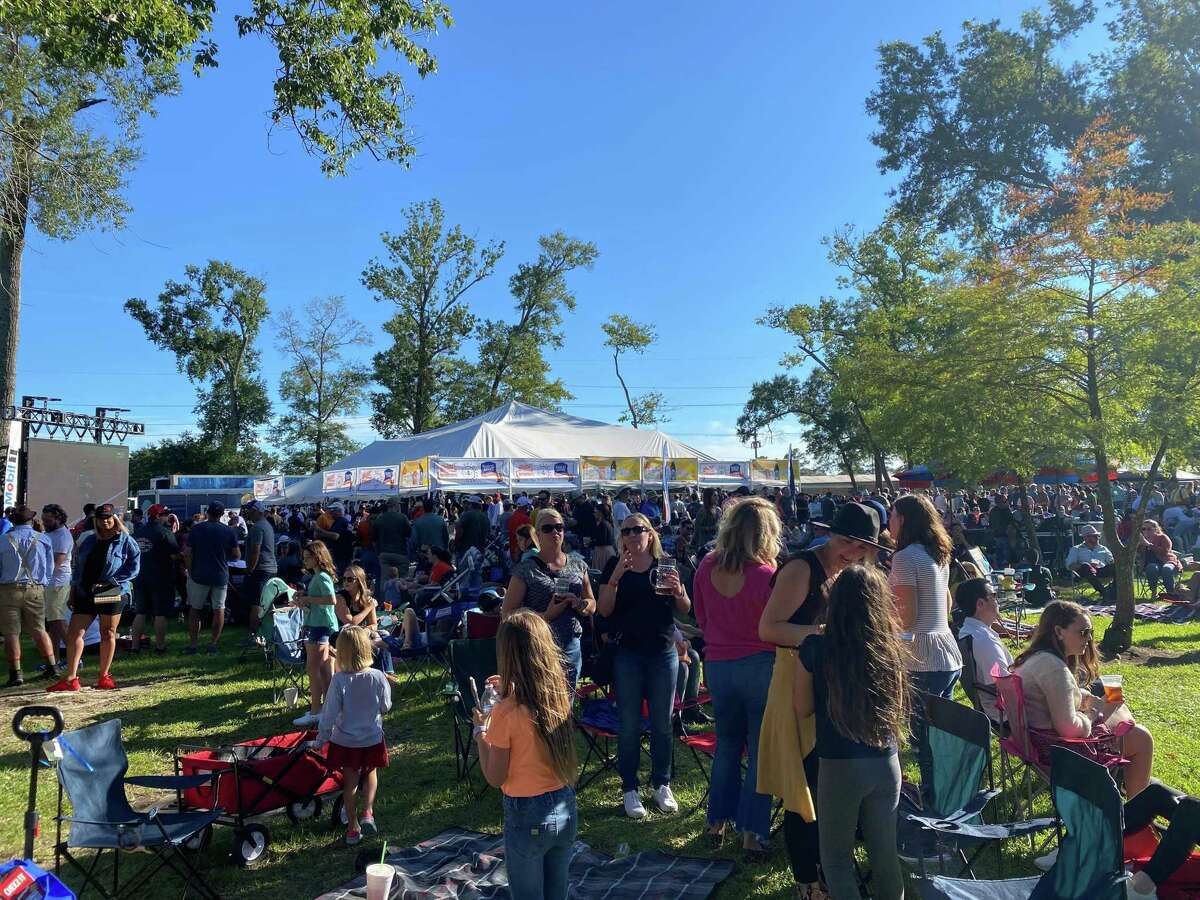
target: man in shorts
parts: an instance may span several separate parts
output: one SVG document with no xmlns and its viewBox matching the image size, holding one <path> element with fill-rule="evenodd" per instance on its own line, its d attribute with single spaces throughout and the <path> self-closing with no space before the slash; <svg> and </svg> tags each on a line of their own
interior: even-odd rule
<svg viewBox="0 0 1200 900">
<path fill-rule="evenodd" d="M 133 584 L 133 594 L 136 614 L 132 626 L 131 652 L 140 652 L 140 641 L 148 617 L 153 619 L 155 636 L 154 649 L 157 654 L 165 653 L 167 621 L 175 612 L 176 582 L 176 561 L 179 556 L 178 541 L 168 526 L 169 509 L 161 504 L 154 504 L 147 510 L 144 523 L 135 529 L 133 535 L 141 552 L 141 568 Z"/>
<path fill-rule="evenodd" d="M 261 594 L 266 582 L 277 574 L 278 568 L 275 552 L 276 541 L 274 528 L 257 500 L 251 500 L 242 507 L 243 518 L 249 523 L 246 542 L 246 576 L 242 586 L 248 605 L 248 631 L 244 646 L 257 645 L 256 632 L 259 627 L 261 614 Z"/>
<path fill-rule="evenodd" d="M 55 650 L 65 644 L 70 616 L 69 602 L 71 592 L 72 558 L 74 539 L 68 527 L 68 518 L 64 509 L 56 504 L 46 504 L 42 510 L 42 520 L 46 536 L 51 544 L 54 568 L 49 583 L 44 590 L 46 630 Z M 61 670 L 64 664 L 60 661 L 58 665 Z"/>
<path fill-rule="evenodd" d="M 184 652 L 190 655 L 196 655 L 201 613 L 206 604 L 212 603 L 211 639 L 207 651 L 211 655 L 218 653 L 218 641 L 223 628 L 225 605 L 229 582 L 229 560 L 241 559 L 236 532 L 220 520 L 225 510 L 222 503 L 214 501 L 208 506 L 206 519 L 191 529 L 185 553 L 188 572 L 187 582 L 189 643 Z"/>
<path fill-rule="evenodd" d="M 37 514 L 26 506 L 19 506 L 10 510 L 7 517 L 12 527 L 0 537 L 0 630 L 3 634 L 10 673 L 6 688 L 22 685 L 20 634 L 23 627 L 47 663 L 50 676 L 57 673 L 54 649 L 45 630 L 44 588 L 49 582 L 53 568 L 53 555 L 49 539 L 29 525 Z"/>
</svg>

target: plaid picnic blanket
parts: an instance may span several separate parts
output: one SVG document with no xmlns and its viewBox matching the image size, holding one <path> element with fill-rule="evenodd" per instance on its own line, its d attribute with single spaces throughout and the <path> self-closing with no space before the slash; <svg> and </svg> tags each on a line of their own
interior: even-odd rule
<svg viewBox="0 0 1200 900">
<path fill-rule="evenodd" d="M 454 827 L 418 845 L 388 853 L 387 861 L 397 869 L 389 900 L 515 900 L 509 890 L 503 860 L 504 844 L 502 835 L 490 835 Z M 615 859 L 592 850 L 585 844 L 577 841 L 569 871 L 571 897 L 585 900 L 642 898 L 646 900 L 703 900 L 734 870 L 732 861 L 672 856 L 650 850 Z M 365 897 L 365 875 L 320 896 L 317 900 L 351 900 Z"/>
<path fill-rule="evenodd" d="M 1141 620 L 1160 623 L 1182 624 L 1200 620 L 1200 608 L 1187 604 L 1172 603 L 1168 604 L 1139 603 L 1135 607 L 1135 618 Z M 1116 606 L 1106 606 L 1096 605 L 1086 607 L 1090 614 L 1111 617 L 1116 613 Z"/>
</svg>

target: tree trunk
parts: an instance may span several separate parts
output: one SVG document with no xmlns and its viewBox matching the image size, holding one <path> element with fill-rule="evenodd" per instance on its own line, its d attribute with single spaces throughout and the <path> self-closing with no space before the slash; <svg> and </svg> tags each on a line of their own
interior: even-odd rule
<svg viewBox="0 0 1200 900">
<path fill-rule="evenodd" d="M 4 354 L 0 366 L 0 407 L 12 406 L 15 401 L 16 375 L 16 360 L 19 338 L 21 271 L 30 197 L 30 184 L 27 154 L 18 151 L 14 153 L 12 168 L 0 189 L 0 353 Z"/>
<path fill-rule="evenodd" d="M 630 412 L 631 423 L 633 428 L 638 428 L 638 418 L 627 387 L 619 370 L 618 358 L 618 354 L 614 352 L 613 357 L 615 371 L 624 393 L 625 398 Z"/>
</svg>

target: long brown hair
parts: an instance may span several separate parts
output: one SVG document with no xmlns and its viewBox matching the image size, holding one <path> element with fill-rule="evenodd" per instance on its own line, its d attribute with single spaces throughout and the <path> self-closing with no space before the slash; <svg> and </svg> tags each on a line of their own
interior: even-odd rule
<svg viewBox="0 0 1200 900">
<path fill-rule="evenodd" d="M 915 543 L 921 544 L 933 560 L 939 565 L 947 564 L 951 557 L 954 544 L 942 522 L 940 513 L 926 497 L 919 495 L 906 495 L 897 499 L 893 506 L 893 514 L 899 514 L 903 520 L 897 542 L 897 551 Z"/>
<path fill-rule="evenodd" d="M 774 565 L 782 548 L 780 519 L 774 505 L 761 498 L 749 498 L 732 507 L 719 521 L 715 550 L 717 564 L 720 569 L 729 573 L 740 573 L 747 563 Z"/>
<path fill-rule="evenodd" d="M 1078 604 L 1070 601 L 1054 600 L 1044 607 L 1028 646 L 1014 661 L 1012 668 L 1016 668 L 1039 652 L 1051 652 L 1065 663 L 1080 684 L 1090 684 L 1099 674 L 1099 659 L 1095 644 L 1094 636 L 1088 639 L 1084 652 L 1078 656 L 1067 656 L 1064 645 L 1056 633 L 1056 628 L 1068 628 L 1080 618 L 1088 616 L 1086 610 Z"/>
<path fill-rule="evenodd" d="M 359 592 L 357 598 L 350 599 L 347 591 L 348 599 L 347 605 L 354 614 L 362 611 L 373 597 L 369 587 L 366 572 L 362 567 L 356 564 L 351 564 L 345 568 L 342 579 L 351 578 L 359 585 Z"/>
<path fill-rule="evenodd" d="M 899 637 L 892 594 L 886 578 L 875 567 L 852 565 L 841 572 L 832 588 L 826 619 L 823 671 L 825 678 L 829 719 L 838 732 L 851 740 L 874 747 L 884 747 L 899 740 L 907 721 L 907 695 L 905 653 Z"/>
<path fill-rule="evenodd" d="M 511 614 L 499 627 L 496 646 L 499 678 L 506 696 L 511 692 L 516 702 L 525 707 L 533 723 L 535 731 L 547 750 L 554 771 L 565 784 L 573 785 L 579 773 L 571 711 L 572 702 L 559 649 L 545 620 L 532 610 L 522 609 Z"/>
<path fill-rule="evenodd" d="M 324 571 L 336 584 L 337 576 L 336 568 L 325 542 L 318 540 L 312 540 L 305 546 L 304 552 L 310 555 L 316 561 L 316 571 Z"/>
</svg>

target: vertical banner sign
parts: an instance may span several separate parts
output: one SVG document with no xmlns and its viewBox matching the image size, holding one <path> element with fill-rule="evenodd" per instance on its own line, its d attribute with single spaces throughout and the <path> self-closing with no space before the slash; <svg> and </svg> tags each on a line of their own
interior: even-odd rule
<svg viewBox="0 0 1200 900">
<path fill-rule="evenodd" d="M 7 432 L 7 450 L 5 456 L 3 478 L 3 510 L 16 505 L 18 499 L 17 495 L 20 470 L 20 456 L 22 440 L 21 424 L 16 421 L 9 421 Z"/>
<path fill-rule="evenodd" d="M 451 490 L 458 489 L 479 489 L 491 491 L 507 483 L 508 473 L 508 459 L 443 458 L 439 457 L 431 461 L 431 467 L 434 480 L 439 488 Z"/>
<path fill-rule="evenodd" d="M 668 465 L 668 459 L 666 455 L 666 449 L 664 445 L 660 465 L 661 485 L 663 497 L 662 514 L 662 521 L 664 525 L 669 525 L 671 521 L 671 501 L 669 491 L 669 476 L 674 473 L 671 471 L 674 467 L 674 463 Z"/>
<path fill-rule="evenodd" d="M 391 493 L 397 490 L 397 473 L 399 464 L 389 466 L 369 467 L 360 467 L 357 471 L 357 489 L 359 493 Z"/>
<path fill-rule="evenodd" d="M 405 489 L 422 488 L 429 487 L 429 458 L 425 457 L 417 460 L 407 460 L 401 463 L 400 487 Z"/>
<path fill-rule="evenodd" d="M 736 487 L 747 483 L 749 474 L 749 464 L 744 461 L 715 461 L 701 460 L 699 464 L 699 480 L 703 485 Z"/>
<path fill-rule="evenodd" d="M 585 457 L 580 460 L 583 483 L 620 484 L 636 483 L 641 481 L 641 461 L 639 457 Z"/>
<path fill-rule="evenodd" d="M 694 483 L 698 480 L 699 472 L 699 461 L 694 458 L 656 458 L 644 457 L 642 461 L 643 480 L 645 484 L 657 486 L 661 482 L 665 480 L 671 484 Z"/>
</svg>

